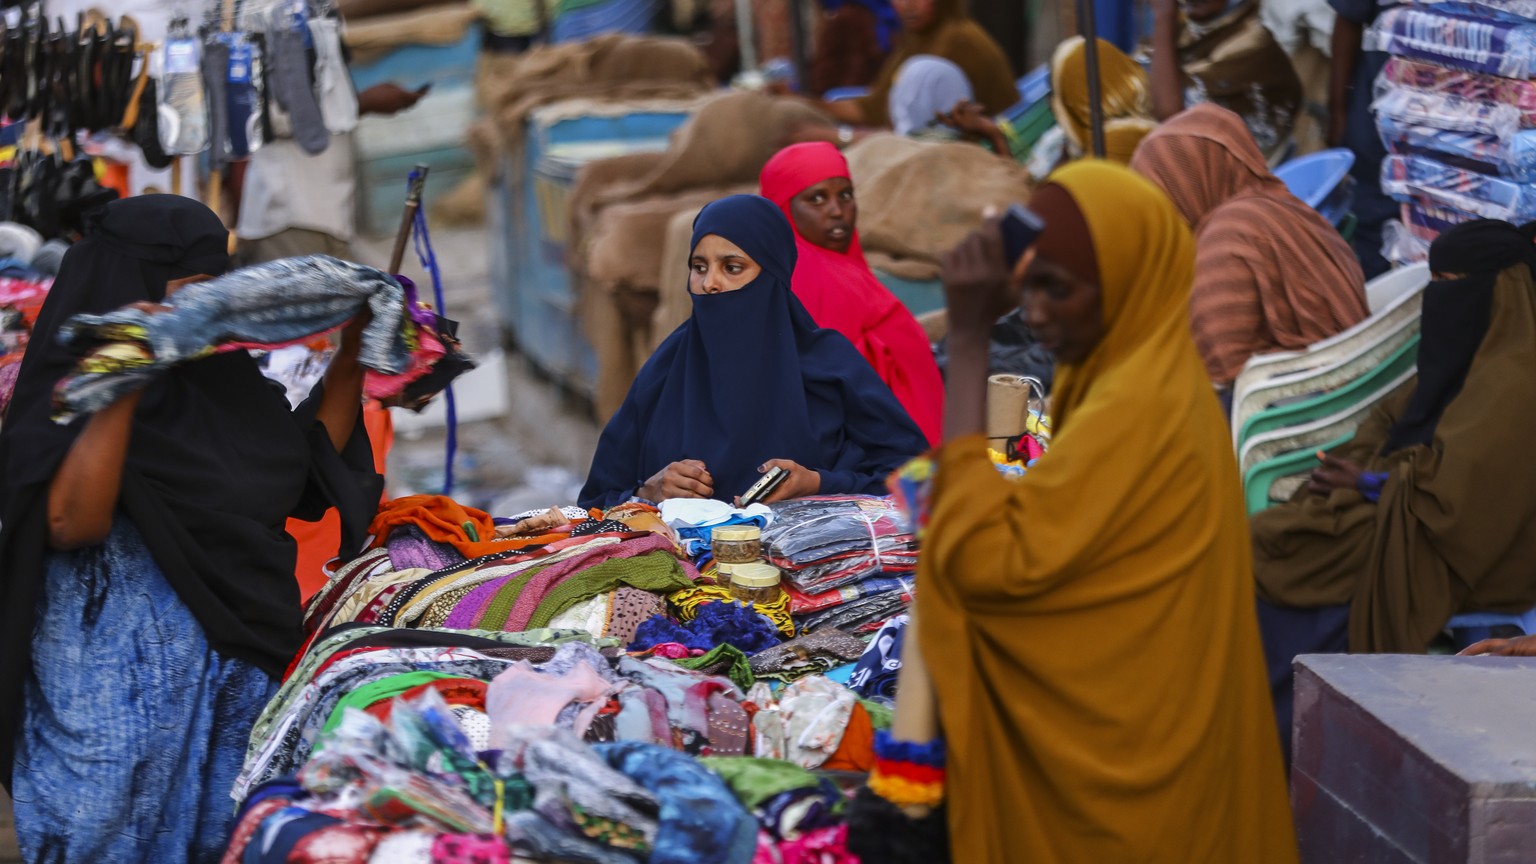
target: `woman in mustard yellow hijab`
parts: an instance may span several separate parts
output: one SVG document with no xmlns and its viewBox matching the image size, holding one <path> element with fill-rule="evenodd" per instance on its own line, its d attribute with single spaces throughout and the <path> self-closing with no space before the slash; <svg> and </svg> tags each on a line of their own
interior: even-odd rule
<svg viewBox="0 0 1536 864">
<path fill-rule="evenodd" d="M 1152 112 L 1148 76 L 1141 66 L 1109 42 L 1099 38 L 1098 51 L 1101 81 L 1101 101 L 1105 126 L 1106 159 L 1121 164 L 1128 164 L 1139 143 L 1156 125 Z M 1066 139 L 1068 158 L 1078 158 L 1091 152 L 1091 101 L 1089 97 L 1085 40 L 1079 35 L 1061 42 L 1053 55 L 1051 63 L 1052 112 Z"/>
<path fill-rule="evenodd" d="M 1047 226 L 1021 272 L 1008 277 L 995 224 L 974 234 L 944 261 L 950 323 L 949 396 L 917 592 L 918 644 L 933 687 L 948 754 L 946 804 L 953 861 L 974 862 L 1295 862 L 1297 854 L 1257 628 L 1248 532 L 1229 432 L 1187 327 L 1195 248 L 1187 224 L 1161 191 L 1125 167 L 1090 159 L 1058 171 L 1030 202 Z M 1052 447 L 1017 483 L 999 475 L 988 458 L 984 433 L 988 335 L 997 316 L 1017 301 L 1031 327 L 1059 356 Z"/>
</svg>

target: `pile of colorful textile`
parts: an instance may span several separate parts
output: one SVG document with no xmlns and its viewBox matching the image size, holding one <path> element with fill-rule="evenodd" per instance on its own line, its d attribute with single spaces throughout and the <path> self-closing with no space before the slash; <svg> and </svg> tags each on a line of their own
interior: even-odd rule
<svg viewBox="0 0 1536 864">
<path fill-rule="evenodd" d="M 809 678 L 774 694 L 735 656 L 723 654 L 713 667 L 626 655 L 609 639 L 594 639 L 581 631 L 459 631 L 348 625 L 326 633 L 307 648 L 254 728 L 244 770 L 234 790 L 242 812 L 225 861 L 425 862 L 538 860 L 630 864 L 634 862 L 846 862 L 843 791 L 808 769 L 866 771 L 873 762 L 873 729 L 887 721 L 889 712 L 823 677 Z"/>
<path fill-rule="evenodd" d="M 53 281 L 52 277 L 40 277 L 32 274 L 12 273 L 0 269 L 0 416 L 4 413 L 14 390 L 22 359 L 34 324 Z"/>
<path fill-rule="evenodd" d="M 1430 243 L 1447 227 L 1481 217 L 1523 223 L 1536 217 L 1536 81 L 1536 4 L 1526 0 L 1481 0 L 1472 6 L 1418 0 L 1383 12 L 1366 35 L 1366 48 L 1391 54 L 1376 90 L 1375 111 L 1379 130 L 1390 154 L 1382 166 L 1382 190 L 1402 204 L 1402 228 L 1389 234 L 1386 256 L 1399 264 L 1424 260 Z"/>
</svg>

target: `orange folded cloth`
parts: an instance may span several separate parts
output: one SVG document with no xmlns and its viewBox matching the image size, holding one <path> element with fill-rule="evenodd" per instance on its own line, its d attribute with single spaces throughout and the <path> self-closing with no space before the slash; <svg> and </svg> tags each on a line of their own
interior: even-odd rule
<svg viewBox="0 0 1536 864">
<path fill-rule="evenodd" d="M 833 770 L 869 773 L 875 765 L 874 742 L 874 731 L 870 717 L 863 705 L 855 705 L 846 730 L 839 747 L 821 768 L 825 770 Z"/>
</svg>

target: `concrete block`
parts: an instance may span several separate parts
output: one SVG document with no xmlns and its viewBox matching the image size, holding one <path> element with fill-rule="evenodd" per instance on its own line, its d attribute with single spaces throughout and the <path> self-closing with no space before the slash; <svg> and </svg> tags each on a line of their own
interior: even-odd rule
<svg viewBox="0 0 1536 864">
<path fill-rule="evenodd" d="M 1536 861 L 1536 658 L 1462 658 L 1397 655 L 1317 655 L 1298 658 L 1292 796 L 1304 862 L 1339 862 L 1511 864 Z"/>
</svg>

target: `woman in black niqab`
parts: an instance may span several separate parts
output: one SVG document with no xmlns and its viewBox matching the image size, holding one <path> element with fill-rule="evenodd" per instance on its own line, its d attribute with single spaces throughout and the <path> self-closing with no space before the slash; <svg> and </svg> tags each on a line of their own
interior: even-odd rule
<svg viewBox="0 0 1536 864">
<path fill-rule="evenodd" d="M 57 330 L 74 315 L 164 300 L 168 282 L 222 274 L 229 267 L 228 232 L 210 209 L 180 196 L 153 195 L 117 201 L 91 215 L 86 236 L 69 251 L 37 323 L 0 436 L 0 739 L 3 777 L 15 800 L 17 832 L 24 856 L 75 861 L 219 860 L 231 812 L 227 795 L 244 756 L 245 737 L 285 666 L 301 644 L 301 606 L 294 574 L 297 547 L 283 529 L 286 518 L 319 519 L 330 505 L 342 512 L 344 549 L 359 548 L 382 489 L 363 430 L 346 408 L 361 405 L 355 339 L 345 339 L 333 372 L 296 411 L 245 352 L 223 353 L 179 367 L 102 413 L 61 425 L 51 420 L 53 387 L 80 359 L 56 341 Z M 113 441 L 125 443 L 109 535 L 61 545 L 58 539 L 72 513 L 59 510 L 60 480 L 75 457 L 98 463 Z M 90 494 L 111 495 L 112 462 L 99 471 L 100 489 L 87 484 Z M 93 452 L 73 453 L 81 437 Z"/>
</svg>

